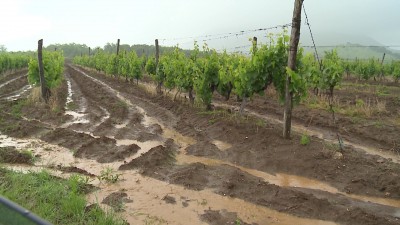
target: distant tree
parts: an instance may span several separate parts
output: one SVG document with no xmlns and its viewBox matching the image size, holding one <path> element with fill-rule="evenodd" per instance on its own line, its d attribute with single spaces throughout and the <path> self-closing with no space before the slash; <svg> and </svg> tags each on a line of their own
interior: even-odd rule
<svg viewBox="0 0 400 225">
<path fill-rule="evenodd" d="M 7 48 L 3 45 L 0 45 L 0 51 L 1 53 L 6 52 L 7 52 Z"/>
<path fill-rule="evenodd" d="M 88 46 L 84 44 L 71 43 L 67 44 L 52 44 L 44 48 L 48 51 L 52 51 L 56 50 L 59 51 L 63 51 L 64 57 L 68 58 L 72 58 L 76 56 L 84 55 L 88 55 Z"/>
</svg>

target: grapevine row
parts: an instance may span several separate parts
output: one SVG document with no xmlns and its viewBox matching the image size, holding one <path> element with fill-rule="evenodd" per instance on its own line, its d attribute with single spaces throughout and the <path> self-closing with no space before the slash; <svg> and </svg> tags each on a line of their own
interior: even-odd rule
<svg viewBox="0 0 400 225">
<path fill-rule="evenodd" d="M 124 76 L 127 80 L 130 78 L 141 79 L 143 70 L 157 82 L 157 91 L 161 92 L 161 86 L 171 89 L 176 89 L 180 92 L 188 92 L 190 102 L 194 102 L 196 96 L 209 110 L 211 107 L 213 93 L 217 92 L 228 100 L 233 93 L 244 102 L 256 94 L 263 94 L 268 87 L 273 86 L 279 94 L 280 100 L 284 100 L 285 93 L 285 78 L 288 73 L 292 79 L 290 90 L 293 94 L 293 103 L 299 103 L 301 99 L 305 97 L 309 89 L 314 89 L 315 91 L 326 90 L 332 99 L 334 88 L 341 83 L 345 70 L 355 74 L 366 74 L 365 69 L 369 67 L 368 73 L 377 74 L 381 70 L 378 63 L 374 61 L 349 63 L 342 60 L 334 49 L 326 53 L 321 67 L 312 54 L 305 54 L 301 47 L 298 52 L 296 72 L 287 68 L 289 37 L 285 33 L 271 36 L 268 44 L 254 45 L 251 49 L 251 58 L 240 54 L 223 52 L 219 53 L 204 44 L 202 51 L 196 42 L 194 48 L 189 55 L 177 47 L 173 50 L 162 55 L 157 67 L 155 57 L 150 57 L 145 61 L 144 57 L 140 58 L 133 52 L 118 55 L 114 54 L 107 54 L 102 51 L 98 51 L 92 56 L 74 57 L 74 63 L 84 66 L 93 68 L 115 76 Z M 384 66 L 386 73 L 396 74 L 399 70 L 398 61 Z M 377 68 L 373 69 L 369 68 L 372 62 Z"/>
<path fill-rule="evenodd" d="M 23 68 L 27 66 L 29 60 L 29 56 L 27 54 L 19 53 L 0 53 L 0 74 L 4 73 L 4 72 L 12 70 L 19 69 Z"/>
<path fill-rule="evenodd" d="M 64 63 L 64 57 L 62 52 L 58 51 L 43 51 L 43 56 L 44 74 L 46 82 L 47 88 L 51 89 L 56 87 L 60 85 L 63 79 Z M 36 86 L 40 86 L 40 79 L 39 72 L 38 61 L 36 57 L 32 57 L 29 62 L 28 71 L 28 79 L 29 83 Z"/>
</svg>

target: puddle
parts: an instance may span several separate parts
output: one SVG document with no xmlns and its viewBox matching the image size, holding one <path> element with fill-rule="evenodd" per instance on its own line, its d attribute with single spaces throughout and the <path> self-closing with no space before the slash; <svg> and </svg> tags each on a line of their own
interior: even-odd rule
<svg viewBox="0 0 400 225">
<path fill-rule="evenodd" d="M 31 143 L 27 140 L 19 140 L 9 137 L 6 135 L 0 135 L 0 147 L 15 147 L 19 149 L 24 148 Z"/>
<path fill-rule="evenodd" d="M 122 214 L 130 224 L 142 224 L 150 219 L 155 219 L 172 224 L 186 224 L 190 220 L 192 225 L 201 224 L 206 224 L 199 220 L 199 215 L 204 213 L 207 209 L 220 210 L 224 209 L 233 212 L 237 212 L 239 217 L 245 222 L 263 224 L 267 221 L 276 224 L 335 224 L 330 222 L 302 218 L 282 213 L 238 199 L 217 195 L 210 190 L 196 191 L 186 189 L 180 186 L 167 183 L 151 178 L 141 176 L 136 170 L 122 171 L 118 171 L 119 166 L 124 162 L 106 163 L 102 164 L 93 160 L 74 158 L 72 152 L 65 148 L 50 144 L 34 139 L 22 140 L 11 138 L 4 135 L 0 135 L 0 140 L 3 145 L 19 147 L 20 148 L 31 147 L 34 154 L 41 154 L 40 159 L 35 166 L 17 165 L 5 165 L 5 167 L 18 171 L 26 172 L 33 171 L 40 171 L 45 167 L 51 165 L 56 165 L 73 166 L 84 169 L 88 172 L 97 175 L 106 168 L 111 168 L 119 174 L 121 179 L 115 184 L 100 183 L 97 179 L 92 179 L 91 183 L 102 188 L 88 196 L 89 202 L 100 202 L 108 195 L 113 192 L 123 189 L 134 202 L 123 204 L 126 211 Z M 162 198 L 167 195 L 174 197 L 178 203 L 173 205 L 165 203 Z M 52 174 L 62 177 L 68 177 L 68 173 L 63 173 L 59 171 L 50 170 Z M 153 142 L 152 144 L 146 143 L 148 148 L 161 143 Z M 187 203 L 187 207 L 183 207 L 182 202 Z M 135 156 L 141 156 L 140 150 Z"/>
<path fill-rule="evenodd" d="M 35 166 L 20 164 L 1 164 L 0 168 L 1 167 L 3 167 L 13 171 L 25 174 L 33 172 L 36 173 L 43 172 L 41 171 L 45 170 L 53 176 L 55 176 L 66 179 L 69 178 L 70 174 L 56 170 L 40 166 Z"/>
<path fill-rule="evenodd" d="M 304 177 L 280 173 L 276 173 L 275 175 L 260 171 L 239 166 L 228 162 L 212 159 L 194 156 L 183 154 L 178 154 L 176 157 L 178 164 L 188 164 L 195 163 L 199 162 L 209 166 L 218 165 L 228 165 L 239 169 L 252 175 L 263 179 L 268 183 L 283 187 L 287 187 L 304 188 L 308 189 L 325 191 L 330 193 L 343 195 L 347 197 L 363 201 L 394 207 L 400 208 L 400 200 L 385 198 L 374 197 L 357 195 L 344 193 L 333 187 L 328 184 L 315 180 Z"/>
<path fill-rule="evenodd" d="M 6 100 L 11 101 L 15 101 L 19 99 L 26 93 L 33 88 L 32 87 L 31 85 L 25 85 L 25 86 L 18 90 L 12 93 L 7 97 L 5 97 Z"/>
<path fill-rule="evenodd" d="M 117 129 L 121 129 L 127 127 L 132 118 L 134 113 L 131 106 L 130 108 L 129 106 L 128 111 L 128 115 L 124 121 L 120 124 L 114 124 L 114 127 Z"/>
<path fill-rule="evenodd" d="M 65 115 L 69 115 L 73 117 L 71 120 L 67 122 L 60 126 L 62 128 L 66 128 L 74 124 L 86 124 L 90 123 L 90 120 L 86 118 L 89 114 L 85 113 L 87 110 L 87 106 L 86 99 L 84 98 L 80 98 L 77 102 L 77 109 L 75 110 L 68 110 L 69 106 L 74 102 L 73 97 L 74 92 L 72 89 L 72 83 L 69 77 L 67 76 L 66 75 L 67 83 L 67 88 L 68 92 L 67 99 L 65 105 Z M 79 91 L 79 89 L 76 89 L 76 91 Z"/>
<path fill-rule="evenodd" d="M 100 184 L 101 190 L 93 193 L 89 196 L 89 201 L 94 202 L 101 202 L 105 197 L 114 192 L 122 190 L 126 193 L 133 202 L 124 203 L 123 208 L 126 211 L 122 214 L 130 224 L 153 224 L 148 221 L 159 221 L 155 224 L 188 224 L 188 220 L 193 225 L 201 225 L 206 224 L 199 219 L 199 215 L 210 209 L 215 210 L 225 210 L 238 213 L 238 217 L 247 223 L 270 224 L 308 224 L 336 224 L 331 222 L 302 218 L 282 213 L 238 199 L 222 196 L 214 193 L 210 190 L 195 191 L 186 189 L 180 186 L 166 183 L 152 178 L 142 176 L 133 170 L 122 174 L 123 180 L 114 184 Z M 176 199 L 177 204 L 167 204 L 161 199 L 167 195 Z M 184 202 L 186 207 L 182 206 Z"/>
<path fill-rule="evenodd" d="M 81 113 L 73 111 L 65 111 L 66 116 L 67 115 L 70 115 L 74 118 L 69 122 L 67 122 L 60 126 L 62 128 L 66 128 L 74 124 L 86 124 L 91 122 L 87 119 L 83 117 L 87 116 L 87 114 L 85 113 Z"/>
<path fill-rule="evenodd" d="M 336 134 L 333 134 L 327 131 L 313 127 L 305 127 L 299 124 L 292 122 L 292 130 L 299 133 L 306 133 L 311 136 L 313 136 L 333 144 L 337 144 L 338 142 L 336 138 Z M 400 164 L 400 156 L 388 151 L 383 151 L 378 149 L 365 146 L 357 144 L 344 140 L 344 146 L 351 146 L 358 150 L 360 150 L 368 154 L 372 155 L 376 155 Z M 279 119 L 257 113 L 252 111 L 246 110 L 246 113 L 273 123 L 282 125 L 284 123 Z M 233 106 L 227 104 L 221 103 L 213 103 L 214 105 L 225 108 L 232 108 Z"/>
<path fill-rule="evenodd" d="M 103 123 L 110 118 L 110 114 L 107 109 L 106 109 L 103 107 L 99 106 L 99 107 L 102 111 L 103 112 L 103 116 L 101 118 L 99 122 L 93 125 L 93 129 L 91 130 L 94 130 Z"/>
<path fill-rule="evenodd" d="M 381 156 L 381 157 L 392 161 L 393 162 L 400 164 L 400 155 L 397 154 L 397 155 L 392 152 L 386 151 L 384 151 L 381 149 L 370 148 L 356 144 L 352 143 L 348 143 L 347 145 L 356 148 L 354 149 L 359 149 L 366 152 L 368 154 L 372 155 L 376 155 Z"/>
<path fill-rule="evenodd" d="M 396 211 L 397 212 L 393 214 L 394 217 L 399 218 L 400 218 L 400 209 Z"/>
<path fill-rule="evenodd" d="M 213 140 L 211 143 L 215 145 L 219 150 L 224 151 L 232 147 L 232 145 L 228 143 L 218 140 Z"/>
<path fill-rule="evenodd" d="M 66 103 L 66 107 L 69 103 L 73 102 L 72 97 L 72 89 L 71 82 L 67 77 L 67 87 L 68 93 Z"/>
</svg>

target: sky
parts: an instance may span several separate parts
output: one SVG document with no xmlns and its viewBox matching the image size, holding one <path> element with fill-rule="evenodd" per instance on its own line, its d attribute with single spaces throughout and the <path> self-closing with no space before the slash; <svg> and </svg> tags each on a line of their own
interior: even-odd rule
<svg viewBox="0 0 400 225">
<path fill-rule="evenodd" d="M 161 45 L 174 45 L 178 43 L 180 47 L 187 48 L 193 46 L 193 39 L 183 39 L 175 40 L 175 38 L 234 32 L 270 27 L 290 23 L 293 12 L 294 0 L 111 0 L 0 0 L 0 45 L 5 45 L 8 51 L 33 50 L 37 48 L 37 40 L 44 38 L 44 45 L 59 43 L 82 43 L 92 47 L 103 46 L 109 42 L 115 42 L 119 37 L 122 44 L 154 44 L 154 39 L 158 38 Z M 343 44 L 347 42 L 367 44 L 400 45 L 400 27 L 398 23 L 400 19 L 400 0 L 305 0 L 304 3 L 315 40 L 317 45 Z M 216 49 L 233 48 L 245 44 L 249 44 L 248 39 L 254 36 L 260 37 L 260 42 L 267 41 L 261 37 L 266 36 L 266 30 L 218 40 L 207 41 L 208 45 Z M 301 44 L 306 45 L 311 44 L 309 30 L 304 22 L 305 18 L 303 13 L 302 17 Z M 281 32 L 279 28 L 268 32 Z M 202 38 L 197 40 L 202 44 Z"/>
</svg>

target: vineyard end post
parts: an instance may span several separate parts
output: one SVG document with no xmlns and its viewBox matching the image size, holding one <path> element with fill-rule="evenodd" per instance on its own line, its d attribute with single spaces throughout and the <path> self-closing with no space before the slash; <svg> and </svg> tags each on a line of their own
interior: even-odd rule
<svg viewBox="0 0 400 225">
<path fill-rule="evenodd" d="M 117 39 L 117 50 L 116 54 L 118 55 L 119 53 L 120 43 L 120 39 Z"/>
<path fill-rule="evenodd" d="M 298 45 L 300 37 L 301 14 L 301 10 L 303 2 L 303 0 L 295 0 L 293 14 L 291 31 L 290 42 L 289 52 L 288 59 L 288 66 L 292 71 L 296 71 L 296 60 Z M 288 73 L 286 74 L 285 89 L 285 99 L 284 116 L 284 120 L 283 137 L 290 140 L 291 134 L 291 121 L 292 117 L 293 99 L 293 94 L 290 90 L 291 79 Z"/>
<path fill-rule="evenodd" d="M 41 93 L 42 97 L 45 101 L 47 103 L 49 99 L 49 91 L 46 85 L 46 82 L 44 74 L 43 58 L 43 54 L 42 50 L 43 46 L 43 39 L 40 39 L 38 42 L 38 59 L 39 75 L 41 87 Z"/>
</svg>

